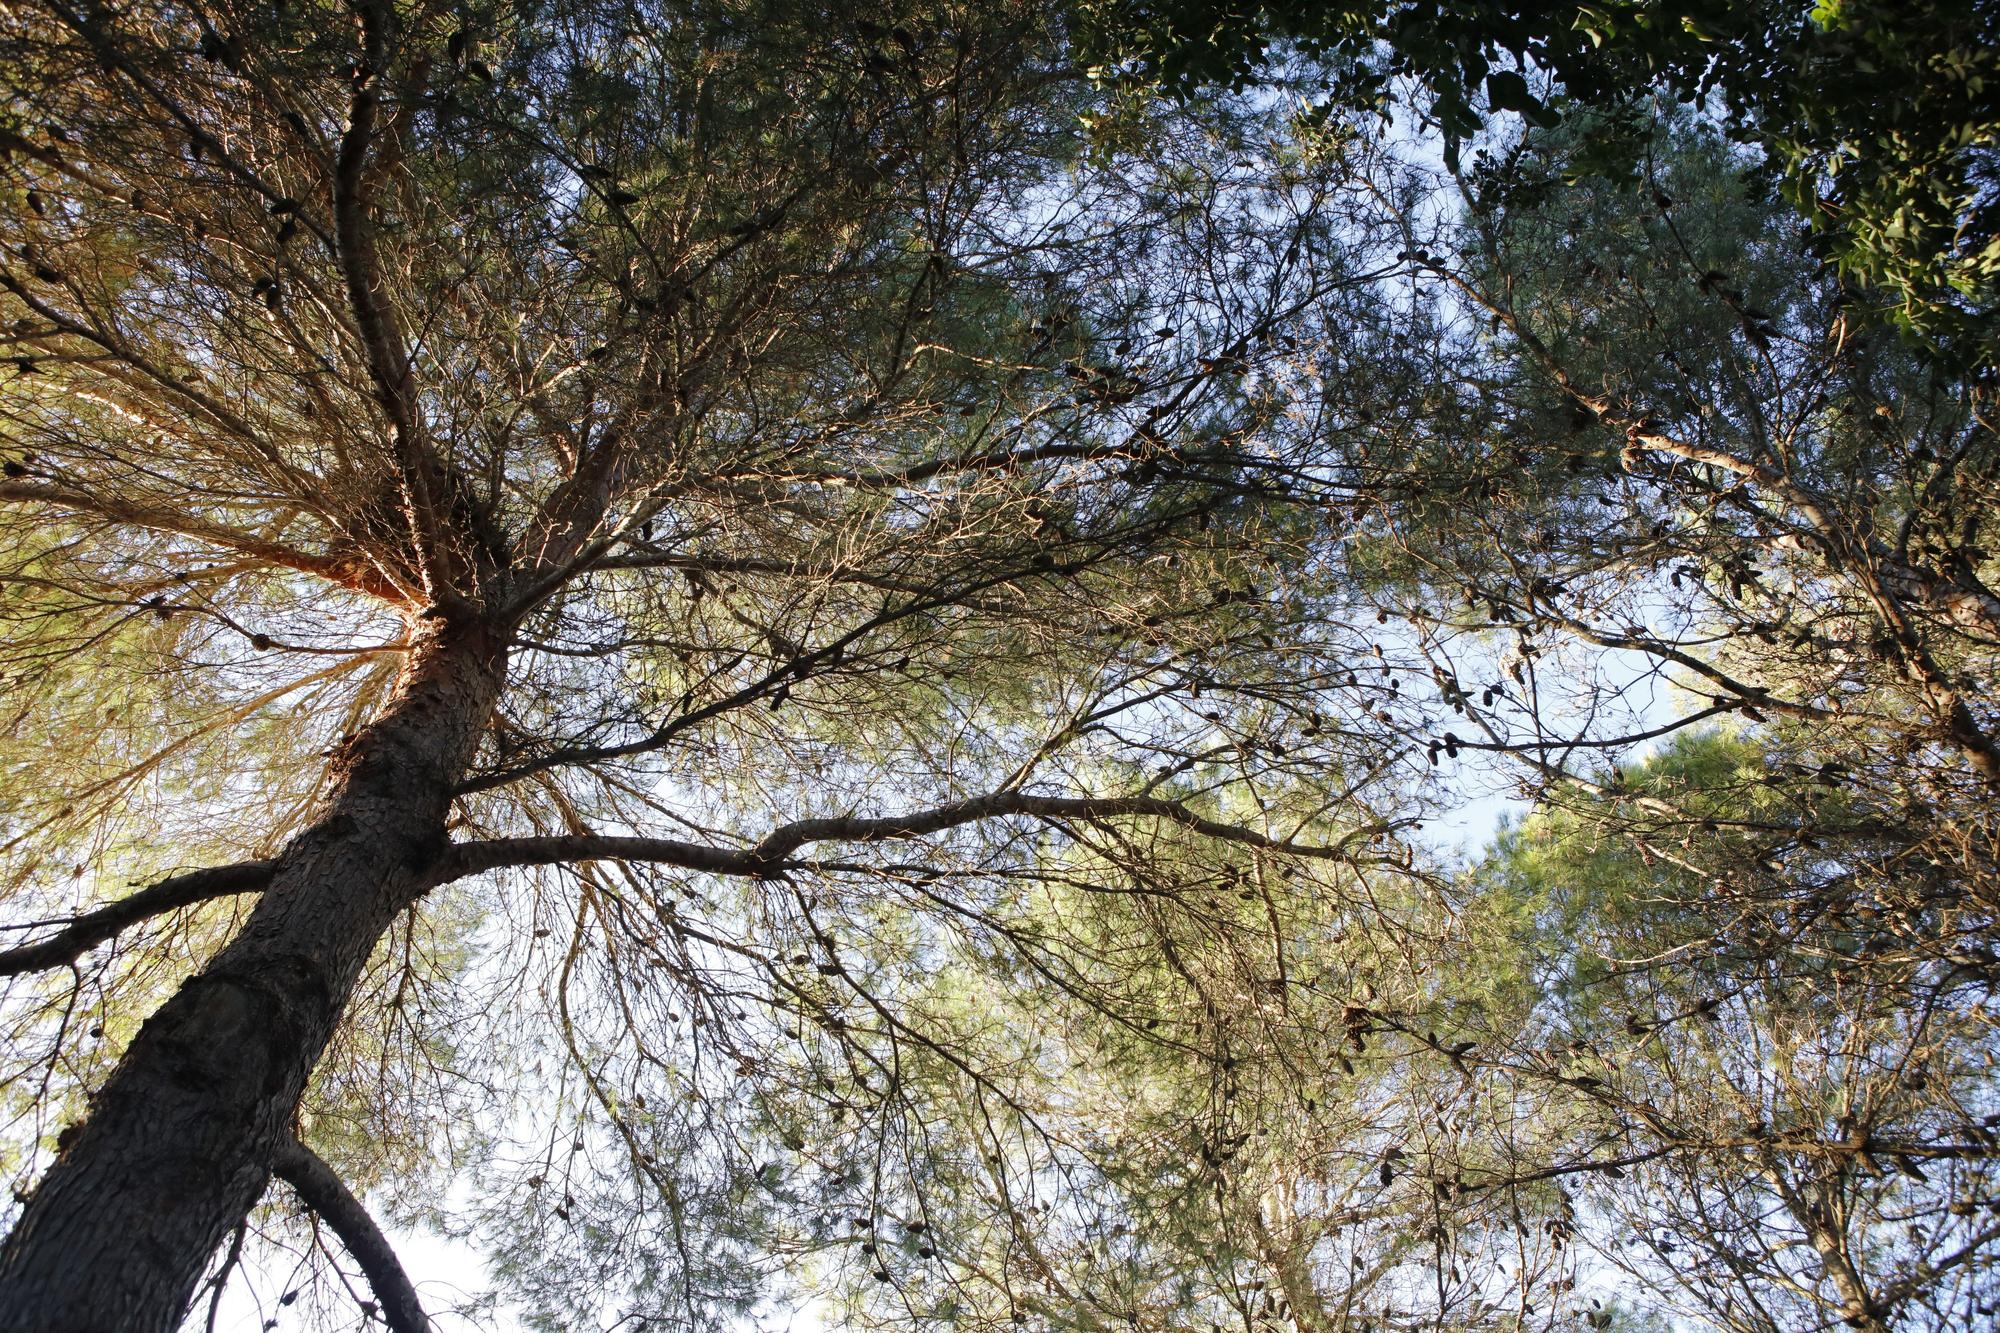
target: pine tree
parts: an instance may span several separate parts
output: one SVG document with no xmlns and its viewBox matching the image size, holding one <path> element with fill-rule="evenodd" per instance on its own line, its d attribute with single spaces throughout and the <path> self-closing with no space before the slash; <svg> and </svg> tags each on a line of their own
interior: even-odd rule
<svg viewBox="0 0 2000 1333">
<path fill-rule="evenodd" d="M 985 5 L 861 18 L 788 0 L 461 8 L 301 5 L 79 10 L 54 0 L 3 19 L 8 210 L 0 298 L 12 372 L 3 390 L 10 856 L 9 1049 L 37 1141 L 9 1165 L 24 1193 L 0 1262 L 0 1328 L 170 1328 L 276 1172 L 384 1284 L 374 1302 L 411 1327 L 407 1285 L 338 1176 L 408 1189 L 480 1154 L 534 1231 L 518 1278 L 556 1292 L 645 1227 L 633 1299 L 695 1319 L 745 1296 L 744 1267 L 785 1246 L 768 1151 L 802 1152 L 813 1115 L 853 1106 L 881 1145 L 921 1065 L 984 1086 L 926 980 L 1074 969 L 1083 944 L 1042 921 L 1027 885 L 1071 876 L 1074 849 L 1171 837 L 1330 866 L 1382 855 L 1403 814 L 1384 786 L 1388 702 L 1320 693 L 1369 642 L 1312 533 L 1347 484 L 1322 435 L 1288 427 L 1290 366 L 1374 319 L 1375 293 L 1348 251 L 1363 194 L 1339 163 L 1304 156 L 1269 113 L 1150 120 L 1143 104 L 1097 105 L 1043 10 Z M 546 1131 L 547 1161 L 525 1167 L 477 1123 Z M 867 1181 L 839 1162 L 820 1176 L 821 1208 L 853 1208 Z M 1329 794 L 1258 806 L 1259 789 L 1311 780 Z M 527 1120 L 497 1090 L 536 1071 Z"/>
</svg>

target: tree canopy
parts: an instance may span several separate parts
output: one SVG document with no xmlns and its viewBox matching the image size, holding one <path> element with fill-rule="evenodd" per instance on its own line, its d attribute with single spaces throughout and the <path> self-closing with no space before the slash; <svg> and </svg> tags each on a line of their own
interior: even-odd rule
<svg viewBox="0 0 2000 1333">
<path fill-rule="evenodd" d="M 34 4 L 0 14 L 0 454 L 0 829 L 0 1172 L 0 1330 L 175 1329 L 251 1305 L 268 1327 L 713 1327 L 813 1319 L 857 1327 L 1358 1333 L 1363 1329 L 1966 1327 L 1995 1307 L 1996 659 L 1996 440 L 1978 333 L 1991 289 L 1983 130 L 1876 152 L 1795 74 L 1801 49 L 1867 31 L 1982 107 L 1981 53 L 1960 78 L 1933 57 L 1977 44 L 1955 10 L 1892 29 L 1869 9 L 1825 10 L 1744 65 L 1775 9 L 1671 26 L 1642 6 L 1572 29 L 1569 11 L 1229 11 L 911 5 L 863 15 L 795 0 Z M 1901 255 L 1929 276 L 1820 262 L 1895 190 L 1945 201 Z M 426 1226 L 487 1256 L 492 1292 L 463 1304 L 397 1261 L 397 1230 Z M 1457 849 L 1449 831 L 1479 793 L 1513 796 L 1518 816 Z M 1178 93 L 1090 68 L 1113 31 Z M 1442 139 L 1383 125 L 1410 73 Z M 1796 187 L 1851 150 L 1858 161 L 1803 215 Z M 1693 107 L 1614 98 L 1641 67 Z M 1913 313 L 1904 336 L 1867 313 L 1896 290 Z M 1301 42 L 1279 75 L 1258 63 L 1268 34 Z"/>
<path fill-rule="evenodd" d="M 1811 224 L 1811 237 L 1899 324 L 1962 365 L 1993 366 L 2000 235 L 1993 184 L 2000 123 L 2000 16 L 1971 0 L 1824 0 L 1812 6 L 1694 0 L 1505 5 L 1480 2 L 1330 5 L 1294 0 L 1229 5 L 1210 0 L 1099 0 L 1088 7 L 1100 72 L 1141 78 L 1182 90 L 1218 84 L 1242 87 L 1293 50 L 1311 57 L 1307 83 L 1333 105 L 1374 108 L 1395 105 L 1398 79 L 1423 89 L 1415 112 L 1436 118 L 1450 158 L 1492 118 L 1516 114 L 1541 125 L 1580 117 L 1591 130 L 1585 172 L 1633 174 L 1641 162 L 1651 99 L 1718 107 L 1732 136 L 1759 150 L 1759 169 L 1775 174 Z"/>
</svg>

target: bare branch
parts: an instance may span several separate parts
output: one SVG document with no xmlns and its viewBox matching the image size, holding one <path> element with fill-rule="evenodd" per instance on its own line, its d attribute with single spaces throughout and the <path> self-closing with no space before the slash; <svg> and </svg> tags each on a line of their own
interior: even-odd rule
<svg viewBox="0 0 2000 1333">
<path fill-rule="evenodd" d="M 72 920 L 49 939 L 0 951 L 0 976 L 12 976 L 66 965 L 130 925 L 175 909 L 219 898 L 262 890 L 271 875 L 275 861 L 252 861 L 194 871 L 156 882 L 106 906 Z"/>
<path fill-rule="evenodd" d="M 429 1333 L 431 1325 L 393 1247 L 374 1220 L 329 1166 L 296 1138 L 288 1138 L 274 1151 L 271 1169 L 293 1189 L 304 1204 L 334 1231 L 357 1262 L 380 1303 L 382 1317 L 394 1333 Z"/>
<path fill-rule="evenodd" d="M 1374 832 L 1374 828 L 1355 830 L 1333 845 L 1301 844 L 1274 838 L 1251 829 L 1206 819 L 1178 802 L 1152 797 L 1083 798 L 1042 797 L 1012 791 L 995 793 L 900 816 L 804 819 L 781 826 L 751 848 L 733 849 L 662 838 L 579 835 L 509 838 L 456 845 L 446 855 L 436 876 L 439 884 L 496 868 L 537 866 L 602 859 L 652 862 L 716 874 L 762 876 L 784 868 L 788 858 L 806 844 L 820 842 L 873 842 L 914 838 L 989 819 L 1025 815 L 1048 820 L 1094 821 L 1127 816 L 1153 817 L 1178 824 L 1202 836 L 1295 856 L 1319 859 L 1345 859 L 1353 842 Z"/>
</svg>

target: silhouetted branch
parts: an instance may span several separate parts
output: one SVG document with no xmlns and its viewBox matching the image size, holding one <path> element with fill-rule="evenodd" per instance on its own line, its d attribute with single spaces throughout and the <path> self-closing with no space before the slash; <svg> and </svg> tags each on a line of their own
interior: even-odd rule
<svg viewBox="0 0 2000 1333">
<path fill-rule="evenodd" d="M 1090 821 L 1129 816 L 1154 817 L 1181 825 L 1202 836 L 1296 856 L 1340 860 L 1354 841 L 1376 831 L 1373 827 L 1351 833 L 1333 845 L 1295 844 L 1243 827 L 1206 819 L 1177 802 L 1152 797 L 1064 798 L 1003 791 L 904 815 L 873 818 L 843 817 L 798 820 L 777 828 L 753 847 L 737 849 L 659 838 L 575 835 L 498 839 L 457 845 L 445 854 L 437 882 L 446 882 L 491 869 L 594 860 L 646 861 L 716 874 L 760 876 L 781 868 L 790 855 L 809 843 L 886 841 L 919 837 L 987 819 L 1025 815 L 1044 819 Z"/>
<path fill-rule="evenodd" d="M 430 1333 L 431 1325 L 391 1244 L 371 1216 L 326 1163 L 297 1139 L 286 1139 L 273 1155 L 272 1170 L 294 1190 L 303 1203 L 332 1229 L 358 1264 L 380 1303 L 381 1315 L 394 1333 Z"/>
<path fill-rule="evenodd" d="M 71 963 L 94 946 L 109 939 L 128 926 L 175 909 L 218 898 L 261 890 L 273 871 L 273 861 L 252 861 L 194 871 L 157 882 L 106 906 L 71 920 L 56 934 L 44 940 L 0 951 L 0 976 L 12 976 Z"/>
</svg>

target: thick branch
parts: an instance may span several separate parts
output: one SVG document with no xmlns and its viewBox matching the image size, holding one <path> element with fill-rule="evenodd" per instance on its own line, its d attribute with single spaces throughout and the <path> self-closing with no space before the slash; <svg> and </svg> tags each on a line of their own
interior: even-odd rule
<svg viewBox="0 0 2000 1333">
<path fill-rule="evenodd" d="M 407 112 L 393 106 L 385 118 L 381 89 L 391 60 L 389 40 L 396 17 L 394 7 L 380 0 L 362 0 L 355 5 L 363 46 L 357 61 L 347 127 L 341 137 L 332 185 L 334 238 L 349 309 L 380 408 L 387 418 L 402 517 L 416 543 L 426 592 L 438 605 L 456 601 L 472 591 L 479 580 L 465 568 L 464 550 L 453 540 L 455 521 L 467 521 L 471 510 L 456 503 L 467 499 L 463 482 L 436 454 L 427 438 L 417 384 L 404 333 L 377 254 L 374 183 L 400 160 L 396 121 Z M 391 150 L 385 160 L 374 153 L 377 134 L 390 135 Z"/>
<path fill-rule="evenodd" d="M 358 1264 L 380 1303 L 382 1317 L 394 1333 L 430 1333 L 431 1325 L 391 1244 L 370 1215 L 325 1162 L 296 1139 L 287 1139 L 274 1151 L 272 1170 L 295 1191 L 303 1203 L 332 1229 Z"/>
<path fill-rule="evenodd" d="M 365 46 L 357 65 L 348 125 L 341 139 L 334 183 L 333 214 L 340 269 L 377 397 L 403 442 L 414 441 L 416 431 L 410 366 L 396 318 L 386 301 L 369 219 L 368 162 L 378 118 L 378 89 L 387 61 L 387 15 L 379 4 L 365 3 L 357 6 Z"/>
<path fill-rule="evenodd" d="M 254 861 L 200 870 L 162 880 L 74 920 L 48 939 L 0 951 L 0 978 L 69 964 L 93 947 L 109 939 L 128 926 L 175 909 L 218 898 L 261 890 L 272 873 L 274 862 Z"/>
<path fill-rule="evenodd" d="M 760 876 L 785 867 L 788 858 L 806 844 L 818 842 L 868 842 L 915 838 L 988 819 L 1025 815 L 1044 819 L 1089 821 L 1125 816 L 1149 816 L 1177 823 L 1203 836 L 1290 855 L 1321 859 L 1344 859 L 1349 843 L 1375 830 L 1359 830 L 1331 846 L 1291 843 L 1242 827 L 1205 819 L 1178 802 L 1150 797 L 1082 798 L 1044 797 L 1009 791 L 987 795 L 903 815 L 878 818 L 843 817 L 799 820 L 779 827 L 752 848 L 726 848 L 661 838 L 576 835 L 498 839 L 457 845 L 446 854 L 437 877 L 441 883 L 497 868 L 536 866 L 601 859 L 651 862 L 717 874 Z"/>
</svg>

